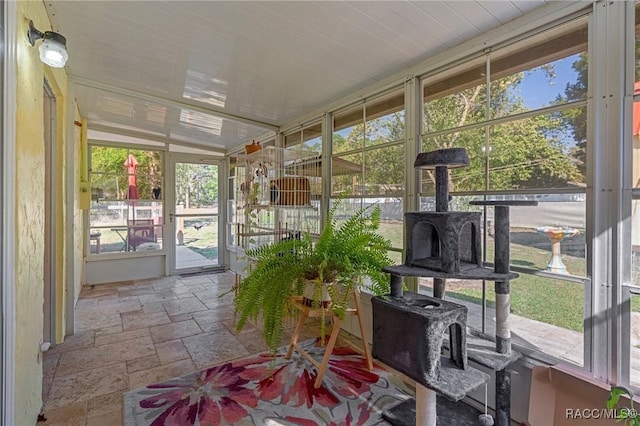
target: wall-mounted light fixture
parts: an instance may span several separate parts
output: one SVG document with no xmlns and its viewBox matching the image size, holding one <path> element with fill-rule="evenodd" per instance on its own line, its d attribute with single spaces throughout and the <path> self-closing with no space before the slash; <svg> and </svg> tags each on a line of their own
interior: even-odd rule
<svg viewBox="0 0 640 426">
<path fill-rule="evenodd" d="M 42 43 L 39 47 L 40 60 L 51 67 L 60 68 L 64 67 L 68 58 L 68 54 L 66 48 L 66 38 L 60 34 L 52 31 L 41 32 L 34 27 L 33 21 L 29 21 L 28 39 L 31 45 L 35 45 L 36 40 L 43 39 Z"/>
</svg>

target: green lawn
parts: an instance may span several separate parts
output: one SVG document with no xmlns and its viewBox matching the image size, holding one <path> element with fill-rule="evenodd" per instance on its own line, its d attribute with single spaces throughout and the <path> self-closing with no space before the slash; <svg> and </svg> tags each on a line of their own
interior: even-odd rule
<svg viewBox="0 0 640 426">
<path fill-rule="evenodd" d="M 521 277 L 511 282 L 511 312 L 516 315 L 577 331 L 583 331 L 583 313 L 584 297 L 582 284 L 571 282 L 551 279 L 530 275 L 521 275 Z M 448 284 L 448 288 L 453 287 L 447 292 L 448 296 L 457 298 L 475 303 L 481 304 L 482 292 L 481 283 L 475 282 L 469 282 L 469 284 L 453 285 Z M 487 281 L 487 305 L 491 307 L 495 306 L 495 294 L 493 290 L 493 283 Z"/>
<path fill-rule="evenodd" d="M 511 282 L 511 309 L 513 314 L 577 331 L 583 331 L 584 303 L 584 285 L 579 283 L 527 274 L 521 274 L 519 278 Z M 551 256 L 551 243 L 543 236 L 532 230 L 518 229 L 511 231 L 511 265 L 518 265 L 544 271 Z M 561 258 L 569 274 L 576 276 L 584 276 L 586 265 L 584 254 L 584 236 L 577 235 L 571 239 L 561 242 L 562 253 Z M 464 285 L 452 290 L 452 296 L 464 298 L 481 304 L 481 285 L 469 286 Z M 494 240 L 490 237 L 487 241 L 487 251 L 489 260 L 493 261 Z M 495 299 L 493 284 L 489 282 L 487 296 L 488 303 L 493 303 Z"/>
<path fill-rule="evenodd" d="M 183 229 L 184 241 L 184 245 L 190 249 L 202 255 L 208 259 L 218 259 L 218 226 L 217 222 L 213 222 L 195 221 L 191 223 L 185 220 Z M 199 227 L 195 229 L 194 225 Z"/>
</svg>

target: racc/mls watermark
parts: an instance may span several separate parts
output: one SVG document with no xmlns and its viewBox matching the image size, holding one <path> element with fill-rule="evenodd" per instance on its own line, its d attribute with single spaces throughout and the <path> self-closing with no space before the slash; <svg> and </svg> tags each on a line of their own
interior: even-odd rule
<svg viewBox="0 0 640 426">
<path fill-rule="evenodd" d="M 565 418 L 570 419 L 582 419 L 586 420 L 595 419 L 632 419 L 638 417 L 639 413 L 634 408 L 626 408 L 615 408 L 609 409 L 605 408 L 585 409 L 584 408 L 578 409 L 567 408 L 565 411 Z"/>
</svg>

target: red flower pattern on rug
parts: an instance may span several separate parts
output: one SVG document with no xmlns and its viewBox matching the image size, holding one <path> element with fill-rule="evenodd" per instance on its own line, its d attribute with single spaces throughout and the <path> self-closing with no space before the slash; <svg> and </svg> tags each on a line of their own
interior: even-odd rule
<svg viewBox="0 0 640 426">
<path fill-rule="evenodd" d="M 186 425 L 200 425 L 267 424 L 311 426 L 320 425 L 368 425 L 385 424 L 380 415 L 383 410 L 410 396 L 411 392 L 407 386 L 388 372 L 376 366 L 372 372 L 368 370 L 364 358 L 350 348 L 338 347 L 333 351 L 322 386 L 315 390 L 313 386 L 318 373 L 316 367 L 296 352 L 289 361 L 284 358 L 284 349 L 274 356 L 264 353 L 215 366 L 203 371 L 149 386 L 125 394 L 125 425 L 179 426 Z M 325 351 L 312 340 L 302 344 L 307 352 L 316 360 L 320 360 Z"/>
</svg>

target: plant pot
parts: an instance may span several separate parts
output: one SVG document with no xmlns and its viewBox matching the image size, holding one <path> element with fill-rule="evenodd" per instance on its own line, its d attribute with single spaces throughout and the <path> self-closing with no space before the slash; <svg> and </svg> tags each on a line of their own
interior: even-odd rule
<svg viewBox="0 0 640 426">
<path fill-rule="evenodd" d="M 315 281 L 306 281 L 303 296 L 303 304 L 306 306 L 320 308 L 318 307 L 328 308 L 331 304 L 331 297 L 328 290 L 328 286 L 333 284 L 331 283 L 323 283 Z"/>
</svg>

